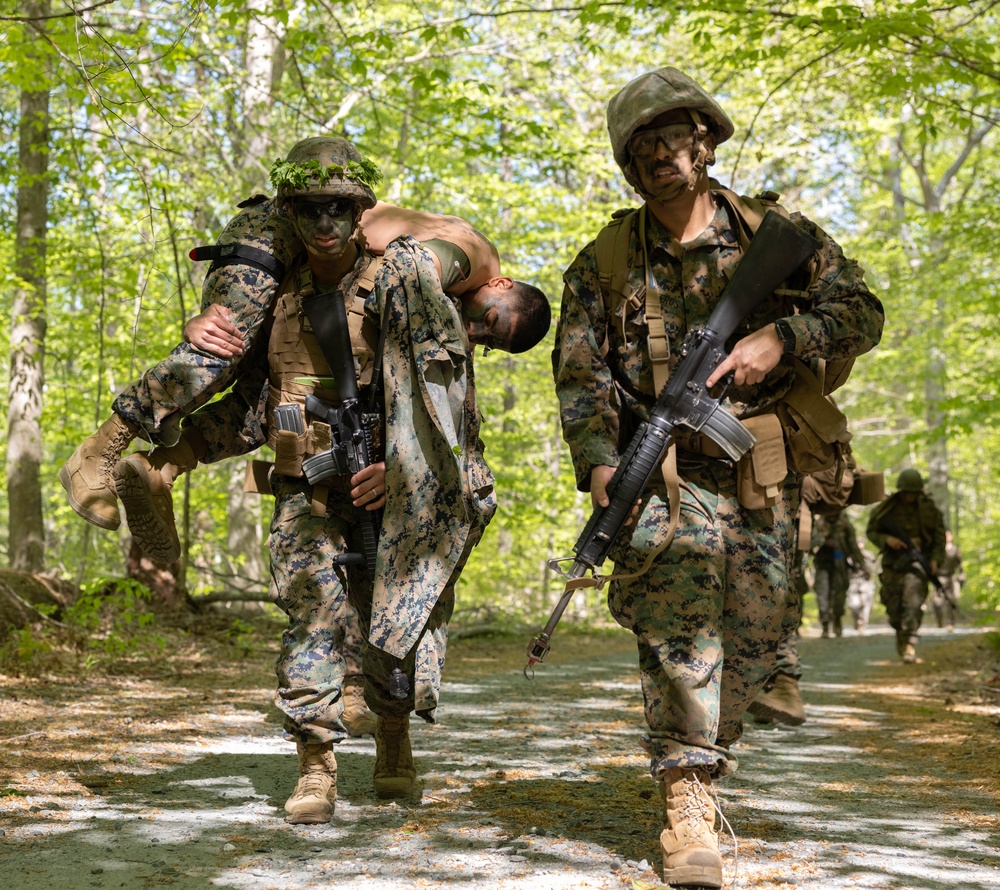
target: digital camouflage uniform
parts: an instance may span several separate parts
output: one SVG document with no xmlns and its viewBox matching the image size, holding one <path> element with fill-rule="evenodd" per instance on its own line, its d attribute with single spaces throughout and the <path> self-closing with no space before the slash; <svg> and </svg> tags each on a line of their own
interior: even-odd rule
<svg viewBox="0 0 1000 890">
<path fill-rule="evenodd" d="M 888 534 L 879 526 L 887 517 L 909 536 L 928 561 L 941 565 L 945 556 L 945 529 L 943 515 L 931 498 L 922 492 L 917 492 L 915 504 L 907 504 L 902 497 L 907 493 L 898 491 L 873 510 L 867 525 L 867 538 L 880 550 L 881 564 L 879 598 L 885 607 L 890 626 L 896 631 L 897 649 L 901 655 L 907 645 L 915 646 L 919 639 L 918 632 L 921 626 L 923 605 L 927 597 L 929 581 L 922 570 L 912 559 L 907 550 L 894 550 L 886 544 Z"/>
<path fill-rule="evenodd" d="M 325 516 L 312 516 L 312 487 L 304 479 L 272 474 L 271 487 L 276 499 L 270 539 L 272 572 L 276 601 L 289 618 L 276 668 L 280 685 L 275 700 L 286 715 L 286 733 L 313 743 L 343 739 L 341 686 L 350 666 L 343 648 L 350 629 L 348 605 L 356 608 L 363 637 L 371 639 L 363 654 L 367 704 L 378 714 L 403 716 L 413 710 L 430 721 L 437 705 L 456 580 L 496 508 L 492 475 L 483 458 L 473 374 L 458 302 L 443 293 L 432 257 L 408 236 L 390 244 L 364 310 L 377 325 L 387 299 L 391 301 L 384 357 L 387 497 L 374 584 L 364 565 L 334 567 L 336 554 L 361 551 L 360 511 L 351 504 L 347 478 L 331 483 Z M 266 365 L 262 359 L 265 337 L 248 356 L 233 392 L 193 414 L 187 421 L 207 442 L 206 463 L 251 451 L 266 440 Z M 389 693 L 389 676 L 398 666 L 410 680 L 410 696 L 398 701 Z M 348 290 L 371 258 L 363 253 L 354 271 L 343 279 L 338 293 Z M 318 376 L 330 376 L 324 363 L 311 371 Z"/>
<path fill-rule="evenodd" d="M 676 767 L 697 766 L 717 776 L 736 768 L 736 759 L 728 749 L 742 733 L 741 715 L 773 668 L 789 587 L 790 553 L 800 480 L 790 474 L 776 507 L 749 511 L 737 503 L 735 463 L 679 448 L 682 517 L 674 541 L 639 579 L 611 582 L 608 603 L 616 620 L 637 635 L 652 774 L 657 779 Z M 644 421 L 655 404 L 644 305 L 623 304 L 621 318 L 608 317 L 599 284 L 594 243 L 580 253 L 567 272 L 553 360 L 564 434 L 571 450 L 579 489 L 588 491 L 593 467 L 619 465 L 619 428 L 622 404 Z M 650 213 L 647 224 L 648 275 L 659 291 L 673 369 L 687 331 L 706 322 L 742 252 L 725 204 L 718 199 L 714 219 L 700 236 L 681 247 Z M 872 348 L 881 336 L 882 308 L 863 283 L 863 273 L 824 232 L 800 215 L 791 218 L 822 243 L 813 261 L 815 280 L 802 314 L 788 320 L 796 336 L 796 355 L 803 358 L 849 359 Z M 641 517 L 612 554 L 617 572 L 636 571 L 665 534 L 669 517 L 664 486 L 658 475 L 644 496 Z M 796 379 L 791 364 L 781 362 L 760 386 L 731 388 L 729 408 L 738 418 L 772 409 Z M 778 296 L 759 305 L 734 339 L 789 313 Z M 629 285 L 636 290 L 645 284 L 643 254 L 634 225 L 628 250 Z M 607 358 L 599 349 L 607 336 Z"/>
<path fill-rule="evenodd" d="M 868 624 L 871 610 L 874 600 L 876 585 L 876 581 L 872 572 L 874 564 L 863 546 L 862 553 L 865 558 L 864 565 L 867 572 L 857 572 L 853 573 L 850 580 L 846 597 L 846 607 L 850 611 L 854 624 L 855 629 L 862 632 Z"/>
<path fill-rule="evenodd" d="M 801 679 L 803 673 L 797 649 L 802 618 L 803 598 L 810 589 L 805 576 L 805 551 L 799 548 L 797 529 L 793 532 L 794 544 L 789 549 L 790 571 L 786 603 L 781 625 L 781 636 L 775 654 L 775 661 L 771 677 L 778 673 L 783 673 L 797 680 Z"/>
<path fill-rule="evenodd" d="M 186 416 L 232 384 L 241 358 L 225 358 L 200 350 L 188 343 L 181 343 L 163 360 L 145 371 L 140 379 L 124 389 L 113 402 L 113 411 L 139 427 L 144 438 L 156 444 L 170 445 L 176 441 L 177 425 L 164 422 Z M 272 304 L 279 280 L 258 266 L 243 262 L 222 263 L 215 261 L 203 283 L 201 311 L 206 310 L 213 302 L 229 309 L 229 319 L 237 327 L 246 344 L 252 343 Z M 274 199 L 259 197 L 240 204 L 241 210 L 226 226 L 219 239 L 219 245 L 241 244 L 271 256 L 280 269 L 287 268 L 294 257 L 302 251 L 302 244 L 288 218 L 277 211 Z"/>
<path fill-rule="evenodd" d="M 864 558 L 859 547 L 855 531 L 846 512 L 841 511 L 834 514 L 817 516 L 813 528 L 814 587 L 821 621 L 825 632 L 832 628 L 837 635 L 841 633 L 847 593 L 852 570 L 864 570 Z"/>
</svg>

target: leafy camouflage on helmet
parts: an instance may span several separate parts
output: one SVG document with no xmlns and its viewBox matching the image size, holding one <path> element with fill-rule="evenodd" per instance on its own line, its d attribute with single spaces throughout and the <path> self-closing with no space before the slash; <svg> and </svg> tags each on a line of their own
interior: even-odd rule
<svg viewBox="0 0 1000 890">
<path fill-rule="evenodd" d="M 362 156 L 349 140 L 333 137 L 311 137 L 296 143 L 289 152 L 286 159 L 276 159 L 269 172 L 270 179 L 280 198 L 310 195 L 325 195 L 355 199 L 365 208 L 373 207 L 377 200 L 373 189 L 384 177 L 375 162 Z"/>
<path fill-rule="evenodd" d="M 608 128 L 615 160 L 624 171 L 630 160 L 627 148 L 628 141 L 637 129 L 647 124 L 663 113 L 679 108 L 692 109 L 706 116 L 716 137 L 716 145 L 730 139 L 735 130 L 733 123 L 715 100 L 702 87 L 686 74 L 673 67 L 665 67 L 636 77 L 611 99 L 607 110 Z"/>
<path fill-rule="evenodd" d="M 923 479 L 918 471 L 912 468 L 902 470 L 898 477 L 896 486 L 898 491 L 922 492 L 924 487 Z"/>
</svg>

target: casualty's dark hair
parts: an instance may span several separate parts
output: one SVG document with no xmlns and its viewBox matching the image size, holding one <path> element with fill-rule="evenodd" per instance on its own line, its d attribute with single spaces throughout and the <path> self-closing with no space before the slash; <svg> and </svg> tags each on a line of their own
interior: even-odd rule
<svg viewBox="0 0 1000 890">
<path fill-rule="evenodd" d="M 540 342 L 548 333 L 551 323 L 551 310 L 549 302 L 543 291 L 533 285 L 520 281 L 514 281 L 511 291 L 515 297 L 513 310 L 517 314 L 511 335 L 510 352 L 515 354 L 528 351 Z"/>
</svg>

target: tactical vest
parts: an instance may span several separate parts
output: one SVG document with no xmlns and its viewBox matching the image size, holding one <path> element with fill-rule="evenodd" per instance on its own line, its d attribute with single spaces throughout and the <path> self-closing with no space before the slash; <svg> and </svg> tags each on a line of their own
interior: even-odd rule
<svg viewBox="0 0 1000 890">
<path fill-rule="evenodd" d="M 782 483 L 790 468 L 801 474 L 843 465 L 843 451 L 851 437 L 845 417 L 827 395 L 846 380 L 854 360 L 834 363 L 818 362 L 814 369 L 795 359 L 796 381 L 775 414 L 749 418 L 744 421 L 758 442 L 739 463 L 737 471 L 740 502 L 753 510 L 774 505 L 782 497 Z M 647 205 L 619 213 L 597 234 L 594 253 L 607 324 L 621 323 L 623 332 L 626 313 L 644 308 L 655 390 L 658 396 L 668 380 L 670 350 L 658 295 L 650 294 L 644 283 L 636 290 L 630 285 L 629 244 L 634 226 L 644 251 Z M 788 211 L 778 203 L 779 194 L 767 190 L 754 197 L 741 196 L 710 179 L 712 195 L 729 207 L 741 248 L 744 253 L 769 209 L 788 217 Z M 675 444 L 670 446 L 661 468 L 670 507 L 669 526 L 662 545 L 653 552 L 636 575 L 643 574 L 657 554 L 670 545 L 679 522 L 680 495 Z M 808 302 L 811 279 L 806 289 L 780 288 L 774 292 L 783 299 L 786 317 L 797 313 L 796 301 Z M 711 445 L 701 436 L 697 446 L 713 457 Z M 605 356 L 610 348 L 606 330 L 600 353 Z M 622 417 L 621 431 L 630 435 L 631 422 Z"/>
<path fill-rule="evenodd" d="M 302 458 L 326 451 L 331 447 L 330 425 L 307 416 L 304 409 L 305 395 L 312 394 L 331 404 L 336 404 L 338 399 L 330 368 L 302 308 L 302 300 L 316 293 L 308 265 L 304 264 L 286 277 L 275 303 L 269 340 L 269 379 L 267 409 L 268 442 L 275 451 L 274 472 L 281 475 L 302 476 Z M 376 275 L 382 264 L 382 257 L 373 257 L 345 297 L 352 352 L 359 385 L 362 389 L 371 382 L 378 336 L 377 328 L 365 315 L 365 300 L 374 287 Z M 276 407 L 289 405 L 299 407 L 302 433 L 277 428 L 273 411 Z"/>
<path fill-rule="evenodd" d="M 603 300 L 608 318 L 622 322 L 626 312 L 644 305 L 649 333 L 649 347 L 656 391 L 660 392 L 666 381 L 669 355 L 668 343 L 658 300 L 651 300 L 643 285 L 635 291 L 629 283 L 629 242 L 633 227 L 638 225 L 640 237 L 644 239 L 645 216 L 649 209 L 644 205 L 640 208 L 617 212 L 609 224 L 599 232 L 595 242 L 595 255 Z M 710 186 L 714 197 L 723 201 L 731 211 L 730 217 L 737 219 L 736 234 L 744 253 L 768 210 L 774 210 L 787 218 L 790 213 L 778 202 L 779 194 L 768 189 L 753 197 L 741 196 L 710 178 Z M 853 365 L 854 359 L 837 362 L 820 361 L 814 371 L 822 395 L 828 395 L 845 382 Z M 786 316 L 796 314 L 795 299 L 808 299 L 809 290 L 779 288 L 775 293 L 784 299 Z M 601 351 L 606 354 L 608 344 L 606 338 Z"/>
</svg>

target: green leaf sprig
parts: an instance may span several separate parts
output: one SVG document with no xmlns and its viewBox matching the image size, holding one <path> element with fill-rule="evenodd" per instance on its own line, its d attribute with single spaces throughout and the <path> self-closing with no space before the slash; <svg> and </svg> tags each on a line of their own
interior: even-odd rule
<svg viewBox="0 0 1000 890">
<path fill-rule="evenodd" d="M 279 158 L 272 165 L 269 171 L 269 176 L 272 186 L 277 190 L 284 188 L 292 190 L 300 190 L 308 188 L 314 179 L 322 188 L 335 176 L 354 181 L 373 189 L 384 180 L 383 174 L 375 163 L 368 158 L 364 158 L 360 161 L 350 161 L 345 165 L 334 164 L 325 166 L 315 159 L 300 163 L 289 162 Z"/>
</svg>

